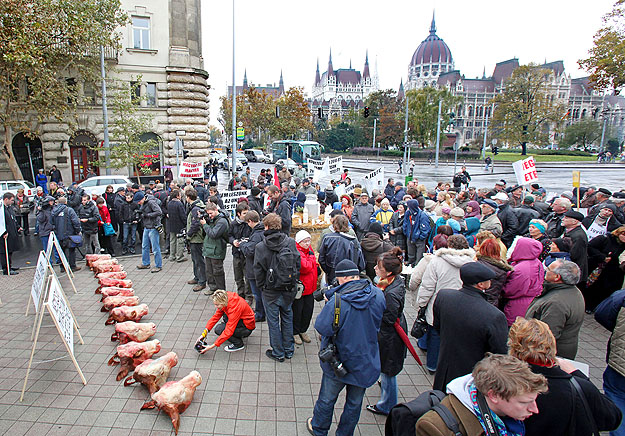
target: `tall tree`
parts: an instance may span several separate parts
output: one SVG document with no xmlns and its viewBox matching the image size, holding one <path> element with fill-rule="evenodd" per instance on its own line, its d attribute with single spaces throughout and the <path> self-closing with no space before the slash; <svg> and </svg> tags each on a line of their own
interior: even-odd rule
<svg viewBox="0 0 625 436">
<path fill-rule="evenodd" d="M 551 93 L 549 88 L 553 75 L 552 70 L 542 68 L 536 65 L 531 64 L 518 67 L 506 82 L 503 92 L 494 98 L 495 106 L 492 122 L 492 127 L 497 136 L 510 144 L 521 145 L 522 155 L 527 155 L 527 144 L 544 145 L 549 144 L 549 129 L 558 123 L 564 113 L 564 105 L 558 101 L 558 96 Z"/>
<path fill-rule="evenodd" d="M 442 102 L 441 111 L 440 142 L 442 143 L 445 137 L 444 131 L 450 123 L 450 118 L 448 114 L 453 111 L 457 104 L 462 102 L 462 98 L 458 96 L 454 96 L 446 88 L 438 89 L 431 87 L 426 87 L 421 89 L 408 91 L 406 95 L 408 99 L 408 121 L 409 127 L 408 138 L 425 147 L 436 141 L 438 110 L 439 102 Z"/>
<path fill-rule="evenodd" d="M 580 66 L 590 72 L 590 79 L 597 88 L 602 90 L 612 88 L 618 92 L 625 84 L 625 0 L 617 0 L 611 12 L 607 14 L 603 17 L 603 24 L 593 38 L 594 45 L 589 52 L 590 57 L 577 61 Z"/>
<path fill-rule="evenodd" d="M 15 178 L 22 179 L 22 174 L 14 155 L 11 142 L 12 133 L 20 131 L 30 136 L 37 134 L 35 124 L 55 118 L 60 122 L 70 122 L 77 105 L 77 80 L 97 84 L 100 70 L 100 47 L 119 48 L 119 35 L 115 30 L 127 23 L 128 17 L 121 9 L 121 0 L 3 0 L 0 4 L 0 105 L 0 125 L 4 130 L 4 143 L 2 151 Z"/>
<path fill-rule="evenodd" d="M 312 130 L 311 112 L 308 104 L 305 99 L 302 87 L 291 87 L 276 101 L 276 105 L 280 107 L 280 117 L 273 120 L 269 127 L 271 135 L 281 139 L 285 139 L 298 136 L 307 131 Z"/>
<path fill-rule="evenodd" d="M 384 145 L 394 145 L 403 143 L 403 122 L 402 101 L 398 101 L 396 91 L 390 89 L 373 92 L 365 100 L 364 104 L 370 108 L 371 116 L 367 118 L 362 118 L 362 127 L 364 128 L 365 140 L 370 144 L 372 140 L 373 128 L 374 123 L 372 119 L 377 119 L 376 143 L 378 142 Z"/>
<path fill-rule="evenodd" d="M 575 145 L 582 146 L 585 150 L 600 138 L 602 130 L 601 125 L 598 121 L 591 119 L 584 119 L 566 127 L 565 131 L 565 135 L 561 143 L 562 146 L 569 147 Z"/>
</svg>

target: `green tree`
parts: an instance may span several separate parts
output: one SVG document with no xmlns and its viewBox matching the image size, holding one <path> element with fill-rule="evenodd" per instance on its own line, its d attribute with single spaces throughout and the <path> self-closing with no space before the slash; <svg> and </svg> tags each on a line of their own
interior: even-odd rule
<svg viewBox="0 0 625 436">
<path fill-rule="evenodd" d="M 365 141 L 362 128 L 357 124 L 349 124 L 343 121 L 329 129 L 323 131 L 320 136 L 320 142 L 326 147 L 331 150 L 341 152 L 347 151 L 355 147 L 362 146 Z"/>
<path fill-rule="evenodd" d="M 593 41 L 593 46 L 589 52 L 590 57 L 577 61 L 580 66 L 590 72 L 590 79 L 597 89 L 605 89 L 612 88 L 618 92 L 625 84 L 625 0 L 617 0 L 611 12 L 607 14 L 603 17 L 603 25 L 594 36 Z"/>
<path fill-rule="evenodd" d="M 532 64 L 518 67 L 505 83 L 504 91 L 494 98 L 495 108 L 492 121 L 493 130 L 499 138 L 510 144 L 520 145 L 522 149 L 521 155 L 527 155 L 527 144 L 545 145 L 549 143 L 549 128 L 560 121 L 564 108 L 549 91 L 548 87 L 554 73 L 550 70 Z"/>
<path fill-rule="evenodd" d="M 146 97 L 137 97 L 142 77 L 140 76 L 128 82 L 116 80 L 109 81 L 107 89 L 111 89 L 107 99 L 111 114 L 109 122 L 110 138 L 110 167 L 117 169 L 128 168 L 136 168 L 147 174 L 151 171 L 150 166 L 161 158 L 154 150 L 159 150 L 159 143 L 154 139 L 147 139 L 142 135 L 152 130 L 153 117 L 141 109 L 140 102 Z M 93 147 L 98 153 L 98 160 L 92 163 L 97 166 L 105 167 L 107 163 L 105 155 L 99 146 Z"/>
<path fill-rule="evenodd" d="M 121 9 L 120 0 L 8 0 L 3 0 L 0 4 L 0 105 L 0 125 L 4 130 L 4 144 L 2 150 L 14 177 L 20 179 L 22 175 L 12 150 L 11 138 L 13 132 L 21 131 L 35 136 L 34 125 L 52 119 L 69 123 L 72 130 L 72 114 L 76 112 L 77 103 L 77 80 L 93 83 L 99 83 L 100 65 L 100 46 L 119 48 L 119 35 L 115 30 L 127 23 L 128 17 Z"/>
<path fill-rule="evenodd" d="M 280 107 L 280 117 L 272 119 L 274 120 L 269 126 L 270 135 L 280 139 L 286 139 L 290 137 L 296 137 L 306 131 L 312 130 L 311 112 L 303 93 L 303 88 L 299 87 L 291 87 L 276 101 L 276 105 Z"/>
<path fill-rule="evenodd" d="M 371 93 L 365 100 L 364 104 L 370 108 L 371 114 L 368 118 L 361 118 L 366 141 L 371 144 L 373 131 L 374 119 L 378 120 L 376 124 L 376 142 L 386 145 L 395 145 L 403 143 L 403 102 L 397 99 L 397 92 L 391 89 Z"/>
<path fill-rule="evenodd" d="M 574 145 L 578 145 L 583 147 L 587 151 L 589 146 L 596 142 L 601 136 L 602 129 L 600 122 L 590 119 L 584 119 L 566 127 L 565 131 L 565 135 L 560 144 L 566 147 L 570 147 Z"/>
<path fill-rule="evenodd" d="M 408 91 L 406 95 L 408 99 L 408 138 L 425 147 L 435 142 L 437 129 L 438 110 L 439 102 L 442 102 L 441 111 L 440 142 L 442 144 L 445 137 L 444 131 L 450 122 L 450 118 L 447 114 L 454 110 L 457 104 L 462 103 L 462 98 L 458 96 L 454 96 L 446 88 L 438 89 L 431 87 L 426 87 L 421 89 Z"/>
</svg>

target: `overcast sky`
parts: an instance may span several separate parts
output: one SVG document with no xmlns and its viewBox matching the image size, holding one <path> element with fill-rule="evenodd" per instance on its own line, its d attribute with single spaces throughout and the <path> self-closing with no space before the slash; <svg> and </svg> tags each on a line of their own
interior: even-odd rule
<svg viewBox="0 0 625 436">
<path fill-rule="evenodd" d="M 282 68 L 286 87 L 301 86 L 310 94 L 318 57 L 321 73 L 327 70 L 328 56 L 331 47 L 334 69 L 349 67 L 350 58 L 354 68 L 362 71 L 367 48 L 372 75 L 377 65 L 381 89 L 398 88 L 401 78 L 406 82 L 408 65 L 416 48 L 428 35 L 433 9 L 436 14 L 437 33 L 449 46 L 457 69 L 468 78 L 481 77 L 484 67 L 489 77 L 497 63 L 517 56 L 521 63 L 563 60 L 567 72 L 573 78 L 588 75 L 577 66 L 577 60 L 586 56 L 592 45 L 592 37 L 601 25 L 601 17 L 611 10 L 614 0 L 573 1 L 553 0 L 527 0 L 520 2 L 485 0 L 410 1 L 332 0 L 236 0 L 236 84 L 241 85 L 245 68 L 249 83 L 260 84 L 278 83 Z M 219 97 L 226 94 L 228 86 L 232 81 L 232 0 L 211 0 L 202 2 L 202 24 L 204 65 L 209 74 L 211 124 L 218 125 L 217 119 L 220 107 Z"/>
</svg>

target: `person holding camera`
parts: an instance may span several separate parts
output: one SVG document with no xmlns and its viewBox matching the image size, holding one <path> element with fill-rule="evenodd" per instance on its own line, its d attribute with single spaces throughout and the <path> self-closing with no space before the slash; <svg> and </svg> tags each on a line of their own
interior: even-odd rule
<svg viewBox="0 0 625 436">
<path fill-rule="evenodd" d="M 155 197 L 150 194 L 144 194 L 141 190 L 135 194 L 134 199 L 140 206 L 141 216 L 144 229 L 142 239 L 142 263 L 137 265 L 137 269 L 150 269 L 150 246 L 154 256 L 155 267 L 151 269 L 151 273 L 159 273 L 162 269 L 162 260 L 160 244 L 160 235 L 157 229 L 161 224 L 162 211 Z"/>
<path fill-rule="evenodd" d="M 382 322 L 378 336 L 381 366 L 381 397 L 377 404 L 367 405 L 366 409 L 375 414 L 388 415 L 392 407 L 397 404 L 397 382 L 396 377 L 403 368 L 404 361 L 406 356 L 407 348 L 396 329 L 398 324 L 404 331 L 407 331 L 407 325 L 403 312 L 405 301 L 405 282 L 401 274 L 403 267 L 403 253 L 399 247 L 395 247 L 379 256 L 375 269 L 376 276 L 380 279 L 377 285 L 384 292 L 386 308 L 383 313 Z"/>
<path fill-rule="evenodd" d="M 187 210 L 186 233 L 189 243 L 191 258 L 193 265 L 193 278 L 186 283 L 193 285 L 192 292 L 198 292 L 206 288 L 206 264 L 202 252 L 202 248 L 204 240 L 204 231 L 200 221 L 200 216 L 204 208 L 204 203 L 198 197 L 197 192 L 192 187 L 184 190 L 185 197 L 187 204 Z"/>
<path fill-rule="evenodd" d="M 235 292 L 227 292 L 224 290 L 216 290 L 212 295 L 213 303 L 216 308 L 216 312 L 209 320 L 204 331 L 196 343 L 195 348 L 200 354 L 219 346 L 227 340 L 231 343 L 225 347 L 225 351 L 230 352 L 240 351 L 246 349 L 242 339 L 248 337 L 255 328 L 254 312 L 244 299 L 243 299 Z M 215 327 L 214 332 L 218 337 L 213 344 L 209 345 L 206 344 L 207 333 Z M 221 319 L 222 322 L 216 325 Z"/>
<path fill-rule="evenodd" d="M 307 429 L 313 436 L 324 436 L 328 434 L 332 421 L 334 406 L 341 391 L 346 388 L 345 405 L 336 432 L 337 436 L 352 435 L 359 420 L 365 390 L 377 381 L 381 371 L 378 341 L 378 334 L 386 304 L 383 292 L 365 279 L 359 278 L 360 271 L 354 262 L 348 259 L 344 259 L 336 265 L 335 274 L 339 286 L 326 292 L 325 298 L 329 300 L 316 319 L 315 328 L 322 337 L 319 355 L 323 375 L 319 395 L 314 407 L 313 417 L 307 419 Z"/>
</svg>

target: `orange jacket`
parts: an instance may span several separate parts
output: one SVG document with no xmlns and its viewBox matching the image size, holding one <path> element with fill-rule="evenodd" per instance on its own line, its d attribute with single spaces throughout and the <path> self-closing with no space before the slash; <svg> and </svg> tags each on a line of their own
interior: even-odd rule
<svg viewBox="0 0 625 436">
<path fill-rule="evenodd" d="M 209 320 L 206 325 L 206 328 L 209 332 L 223 316 L 225 314 L 228 319 L 226 326 L 222 334 L 215 340 L 215 345 L 218 347 L 224 342 L 231 337 L 240 319 L 243 320 L 244 325 L 251 330 L 255 330 L 255 316 L 254 312 L 247 302 L 243 299 L 235 292 L 227 292 L 228 296 L 228 305 L 222 310 L 217 310 L 213 316 Z"/>
</svg>

